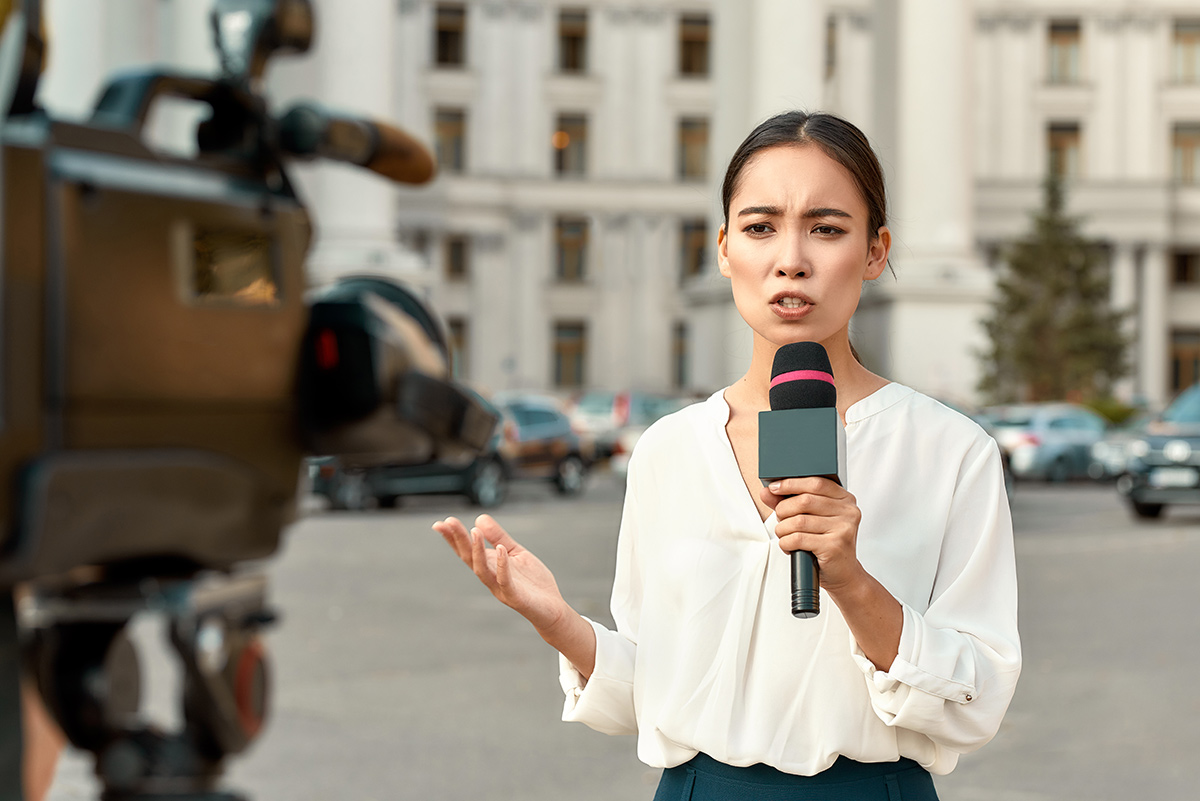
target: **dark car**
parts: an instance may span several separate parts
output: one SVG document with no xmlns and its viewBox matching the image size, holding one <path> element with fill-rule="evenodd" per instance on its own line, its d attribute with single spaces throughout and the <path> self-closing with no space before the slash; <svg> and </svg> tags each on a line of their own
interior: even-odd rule
<svg viewBox="0 0 1200 801">
<path fill-rule="evenodd" d="M 314 459 L 309 463 L 313 494 L 325 497 L 333 509 L 364 509 L 373 503 L 383 507 L 393 507 L 402 496 L 424 494 L 463 494 L 473 504 L 486 508 L 498 506 L 507 497 L 509 480 L 537 479 L 550 481 L 560 494 L 575 495 L 583 490 L 591 456 L 572 430 L 566 417 L 549 398 L 519 397 L 497 403 L 502 421 L 488 446 L 475 461 L 464 465 L 433 462 L 417 465 L 382 465 L 361 469 L 343 469 L 335 458 Z"/>
<path fill-rule="evenodd" d="M 1200 382 L 1181 393 L 1157 419 L 1147 424 L 1141 436 L 1129 444 L 1126 455 L 1125 472 L 1118 478 L 1117 489 L 1128 501 L 1134 514 L 1141 518 L 1158 518 L 1169 504 L 1200 504 Z"/>
</svg>

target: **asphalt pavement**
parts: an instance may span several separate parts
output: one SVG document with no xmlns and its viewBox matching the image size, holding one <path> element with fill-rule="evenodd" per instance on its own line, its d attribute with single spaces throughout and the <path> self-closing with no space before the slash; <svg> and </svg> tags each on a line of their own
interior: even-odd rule
<svg viewBox="0 0 1200 801">
<path fill-rule="evenodd" d="M 283 617 L 269 639 L 274 671 L 273 711 L 267 732 L 247 753 L 230 761 L 227 785 L 254 799 L 301 801 L 440 800 L 589 801 L 652 798 L 659 772 L 637 762 L 634 738 L 604 736 L 577 724 L 562 724 L 555 655 L 517 615 L 497 605 L 428 526 L 447 513 L 471 519 L 476 511 L 458 498 L 408 498 L 400 509 L 338 514 L 315 508 L 290 530 L 283 551 L 268 564 L 272 596 Z M 1194 799 L 1200 774 L 1193 752 L 1200 739 L 1200 699 L 1189 685 L 1200 657 L 1196 575 L 1200 575 L 1200 507 L 1172 509 L 1161 522 L 1134 522 L 1109 485 L 1017 485 L 1014 500 L 1025 667 L 1012 707 L 997 738 L 936 783 L 944 801 Z M 582 498 L 564 500 L 542 485 L 520 486 L 495 516 L 553 569 L 567 598 L 585 615 L 609 622 L 607 609 L 621 499 L 620 484 L 610 475 L 596 474 Z M 153 653 L 154 621 L 144 621 L 150 712 L 173 726 L 171 659 Z M 88 758 L 72 751 L 63 758 L 50 799 L 60 801 L 98 797 Z"/>
</svg>

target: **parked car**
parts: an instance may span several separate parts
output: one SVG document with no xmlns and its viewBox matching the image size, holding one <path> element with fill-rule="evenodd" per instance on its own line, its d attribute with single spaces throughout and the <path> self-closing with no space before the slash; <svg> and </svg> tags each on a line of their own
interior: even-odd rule
<svg viewBox="0 0 1200 801">
<path fill-rule="evenodd" d="M 1108 426 L 1104 418 L 1081 405 L 1063 402 L 1033 403 L 988 408 L 985 413 L 991 422 L 993 434 L 1001 448 L 1007 455 L 1011 471 L 1016 479 L 1035 479 L 1058 482 L 1087 476 L 1093 445 L 1105 435 Z"/>
<path fill-rule="evenodd" d="M 1127 498 L 1134 515 L 1141 518 L 1158 518 L 1169 504 L 1200 504 L 1200 382 L 1181 393 L 1158 418 L 1148 423 L 1140 437 L 1129 444 L 1124 473 L 1117 479 L 1117 490 Z"/>
<path fill-rule="evenodd" d="M 1117 479 L 1125 472 L 1130 446 L 1143 436 L 1146 425 L 1154 418 L 1145 413 L 1139 414 L 1122 424 L 1110 428 L 1106 434 L 1093 445 L 1088 472 L 1089 477 L 1098 481 L 1109 481 Z"/>
<path fill-rule="evenodd" d="M 676 398 L 661 394 L 633 391 L 596 390 L 587 392 L 571 405 L 569 414 L 574 430 L 582 436 L 590 437 L 593 441 L 597 458 L 608 458 L 617 452 L 623 431 L 630 429 L 643 430 L 660 417 L 669 412 L 681 407 L 682 403 Z"/>
<path fill-rule="evenodd" d="M 333 509 L 362 509 L 374 503 L 384 507 L 393 507 L 402 496 L 422 494 L 463 494 L 473 504 L 487 508 L 498 506 L 506 499 L 510 480 L 548 480 L 561 495 L 576 495 L 584 490 L 591 453 L 571 429 L 569 421 L 553 400 L 534 397 L 510 397 L 496 403 L 502 421 L 489 444 L 473 462 L 462 464 L 435 462 L 417 465 L 386 464 L 362 469 L 343 468 L 334 457 L 310 460 L 311 489 L 314 494 L 325 497 Z"/>
</svg>

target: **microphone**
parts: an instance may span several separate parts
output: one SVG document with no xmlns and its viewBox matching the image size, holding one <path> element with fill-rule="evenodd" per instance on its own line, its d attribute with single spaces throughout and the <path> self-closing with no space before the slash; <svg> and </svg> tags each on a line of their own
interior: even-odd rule
<svg viewBox="0 0 1200 801">
<path fill-rule="evenodd" d="M 314 103 L 301 103 L 290 109 L 279 122 L 280 143 L 287 152 L 302 157 L 321 157 L 362 166 L 387 178 L 402 183 L 421 184 L 433 177 L 436 168 L 433 156 L 422 144 L 401 129 L 378 121 L 336 114 Z"/>
<path fill-rule="evenodd" d="M 770 411 L 759 412 L 759 476 L 765 485 L 779 479 L 815 476 L 827 477 L 840 485 L 839 466 L 844 463 L 844 431 L 836 409 L 836 389 L 828 356 L 824 348 L 814 341 L 784 344 L 776 352 L 773 364 L 770 391 Z M 792 614 L 799 618 L 811 618 L 819 614 L 819 574 L 816 559 L 810 551 L 792 551 L 791 556 L 792 590 Z"/>
</svg>

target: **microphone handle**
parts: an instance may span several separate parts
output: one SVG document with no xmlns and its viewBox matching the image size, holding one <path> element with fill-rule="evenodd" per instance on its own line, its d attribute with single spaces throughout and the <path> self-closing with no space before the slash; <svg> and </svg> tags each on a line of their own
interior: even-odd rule
<svg viewBox="0 0 1200 801">
<path fill-rule="evenodd" d="M 805 619 L 817 616 L 820 610 L 819 595 L 819 568 L 814 555 L 810 551 L 791 551 L 792 603 L 792 613 L 794 617 Z"/>
</svg>

